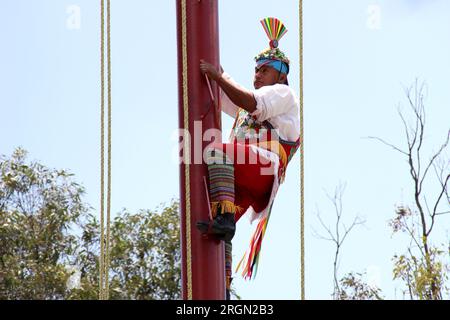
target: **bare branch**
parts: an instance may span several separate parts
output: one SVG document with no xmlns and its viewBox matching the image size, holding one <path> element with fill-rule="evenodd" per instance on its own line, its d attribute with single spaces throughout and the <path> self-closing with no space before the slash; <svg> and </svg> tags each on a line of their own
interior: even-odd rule
<svg viewBox="0 0 450 320">
<path fill-rule="evenodd" d="M 319 212 L 317 212 L 316 215 L 320 222 L 322 226 L 327 232 L 330 236 L 330 238 L 328 238 L 324 237 L 317 233 L 317 235 L 321 238 L 325 240 L 333 241 L 333 242 L 337 243 L 337 241 L 334 236 L 334 234 L 333 234 L 328 226 L 326 226 L 321 217 Z"/>
<path fill-rule="evenodd" d="M 323 236 L 318 232 L 317 231 L 317 230 L 316 231 L 314 227 L 312 227 L 313 235 L 313 236 L 321 240 L 323 240 L 335 242 L 335 240 L 331 238 L 328 238 Z"/>
<path fill-rule="evenodd" d="M 450 178 L 450 174 L 448 174 L 443 184 L 443 186 L 439 195 L 435 203 L 435 205 L 433 209 L 432 220 L 431 226 L 430 227 L 426 234 L 427 238 L 431 232 L 434 225 L 437 208 L 445 192 L 447 184 Z"/>
<path fill-rule="evenodd" d="M 434 162 L 439 156 L 449 143 L 450 139 L 450 129 L 449 131 L 446 140 L 439 149 L 432 157 L 427 166 L 420 182 L 419 186 L 419 190 L 423 189 L 422 188 L 422 184 L 426 176 L 429 169 L 434 163 Z"/>
<path fill-rule="evenodd" d="M 444 183 L 444 172 L 450 172 L 450 161 L 441 161 L 441 165 L 438 164 L 434 165 L 433 166 L 435 170 L 439 182 L 440 182 L 441 186 L 445 191 L 444 190 L 447 200 L 447 202 L 450 206 L 450 201 L 449 190 L 448 186 Z M 438 165 L 439 167 L 440 172 L 438 173 L 437 169 Z"/>
<path fill-rule="evenodd" d="M 366 221 L 365 219 L 362 219 L 358 216 L 356 216 L 353 221 L 351 225 L 348 229 L 347 229 L 344 224 L 344 228 L 345 232 L 341 242 L 341 244 L 344 242 L 347 236 L 354 227 L 358 225 L 364 225 Z"/>
<path fill-rule="evenodd" d="M 405 228 L 409 234 L 411 238 L 411 240 L 415 243 L 417 247 L 420 251 L 421 255 L 425 258 L 425 252 L 423 252 L 423 248 L 422 247 L 419 243 L 413 231 L 405 221 L 404 227 L 405 225 Z M 412 227 L 414 228 L 414 221 Z"/>
<path fill-rule="evenodd" d="M 415 130 L 412 130 L 414 136 L 412 140 L 413 141 L 408 141 L 408 144 L 411 152 L 414 147 L 417 140 L 418 124 L 418 120 L 416 117 L 416 125 Z M 411 108 L 416 115 L 417 117 L 417 113 L 415 105 L 411 98 L 411 92 L 412 88 L 410 86 L 406 91 L 405 93 L 407 97 L 409 104 Z M 416 98 L 417 96 L 417 92 L 415 96 Z"/>
<path fill-rule="evenodd" d="M 416 118 L 416 126 L 413 132 L 414 136 L 410 151 L 408 154 L 408 161 L 410 169 L 410 173 L 412 177 L 414 182 L 415 200 L 421 219 L 422 231 L 422 235 L 425 236 L 426 232 L 426 222 L 425 217 L 422 206 L 420 200 L 421 189 L 420 186 L 420 150 L 423 140 L 424 122 L 422 121 L 423 113 L 423 101 L 419 102 L 419 95 L 417 91 L 418 89 L 417 78 L 414 88 L 415 89 L 414 102 L 412 101 L 411 92 L 411 86 L 406 93 L 407 98 L 410 106 L 414 113 Z M 415 151 L 417 160 L 417 169 L 413 161 L 414 153 L 414 147 L 417 142 L 418 132 L 419 134 L 419 142 L 418 146 Z M 428 248 L 426 240 L 424 244 L 424 249 L 427 254 Z M 420 92 L 423 90 L 420 88 Z M 422 96 L 420 93 L 420 98 Z"/>
<path fill-rule="evenodd" d="M 340 263 L 340 256 L 339 256 L 341 248 L 348 235 L 354 227 L 365 222 L 358 217 L 353 220 L 352 225 L 348 229 L 341 221 L 343 213 L 343 203 L 342 201 L 343 195 L 346 185 L 341 182 L 335 189 L 333 197 L 325 191 L 327 197 L 332 203 L 334 207 L 336 216 L 335 227 L 333 232 L 330 227 L 326 225 L 322 219 L 318 210 L 317 211 L 317 216 L 321 225 L 326 231 L 329 237 L 325 237 L 321 235 L 316 232 L 317 236 L 325 240 L 332 241 L 335 245 L 335 249 L 333 265 L 333 278 L 334 286 L 333 297 L 337 299 L 339 296 L 340 291 L 340 287 L 338 279 L 338 271 Z M 344 231 L 344 235 L 341 239 L 341 231 L 343 225 Z"/>
<path fill-rule="evenodd" d="M 409 131 L 411 130 L 408 126 L 404 117 L 399 107 L 398 106 L 397 111 L 401 119 L 404 126 L 405 132 L 407 139 L 408 146 L 408 150 L 411 152 L 412 148 L 410 141 Z"/>
<path fill-rule="evenodd" d="M 428 214 L 430 217 L 431 219 L 432 215 L 432 214 L 429 207 L 427 200 L 425 196 L 423 196 L 424 201 L 427 209 Z"/>
<path fill-rule="evenodd" d="M 408 156 L 408 153 L 400 149 L 394 145 L 391 144 L 378 137 L 368 136 L 369 137 L 365 137 L 369 139 L 374 139 L 379 141 L 388 146 L 391 147 L 397 151 L 407 156 Z"/>
</svg>

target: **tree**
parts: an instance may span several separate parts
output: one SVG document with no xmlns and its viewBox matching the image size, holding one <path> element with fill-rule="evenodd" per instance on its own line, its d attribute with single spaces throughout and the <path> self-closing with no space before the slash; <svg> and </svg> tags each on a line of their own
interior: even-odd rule
<svg viewBox="0 0 450 320">
<path fill-rule="evenodd" d="M 315 235 L 320 239 L 332 242 L 334 244 L 335 250 L 333 265 L 333 290 L 332 297 L 336 300 L 365 300 L 382 299 L 380 296 L 380 289 L 372 287 L 365 283 L 362 279 L 362 274 L 353 272 L 349 273 L 339 280 L 339 263 L 341 250 L 343 245 L 349 234 L 356 226 L 365 224 L 365 220 L 358 216 L 354 217 L 351 224 L 347 227 L 343 220 L 343 196 L 345 189 L 345 184 L 340 183 L 332 196 L 327 193 L 327 197 L 333 205 L 334 211 L 336 218 L 332 227 L 326 224 L 317 210 L 317 217 L 322 227 L 326 231 L 326 235 L 322 235 L 315 230 Z"/>
<path fill-rule="evenodd" d="M 88 208 L 80 199 L 85 190 L 71 179 L 72 175 L 64 170 L 51 170 L 36 162 L 29 164 L 25 163 L 27 152 L 20 148 L 15 150 L 10 159 L 0 158 L 0 244 L 0 299 L 64 299 L 66 292 L 66 283 L 70 275 L 69 270 L 65 267 L 74 264 L 73 258 L 77 245 L 77 239 L 71 232 L 74 227 L 79 226 L 83 215 L 87 212 Z"/>
<path fill-rule="evenodd" d="M 18 147 L 9 159 L 0 155 L 0 249 L 0 299 L 98 299 L 99 233 L 100 226 L 91 208 L 81 200 L 86 190 L 74 181 L 73 175 L 65 170 L 50 169 L 36 162 L 27 163 L 27 152 Z M 180 253 L 178 211 L 178 202 L 172 201 L 169 206 L 164 206 L 161 211 L 142 210 L 135 215 L 125 210 L 116 215 L 111 225 L 111 244 L 110 293 L 111 299 L 176 299 L 180 297 Z"/>
<path fill-rule="evenodd" d="M 362 280 L 364 274 L 351 272 L 346 275 L 340 280 L 340 286 L 339 290 L 335 299 L 342 300 L 382 300 L 381 294 L 381 290 L 377 287 L 370 286 Z"/>
<path fill-rule="evenodd" d="M 142 210 L 135 214 L 124 210 L 116 216 L 111 226 L 110 279 L 110 299 L 144 300 L 155 299 L 179 299 L 181 295 L 181 251 L 179 239 L 179 205 L 177 201 L 172 201 L 171 205 L 163 207 L 161 213 L 148 210 Z M 70 299 L 81 298 L 85 299 L 89 298 L 96 299 L 98 295 L 98 271 L 99 233 L 100 227 L 97 219 L 90 219 L 83 229 L 82 242 L 83 247 L 77 259 L 78 265 L 83 266 L 81 270 L 80 288 L 71 292 Z"/>
<path fill-rule="evenodd" d="M 132 299 L 179 299 L 181 295 L 181 251 L 179 239 L 180 234 L 179 225 L 179 204 L 175 201 L 171 206 L 165 207 L 161 213 L 155 213 L 148 210 L 143 210 L 134 215 L 124 211 L 114 222 L 112 235 L 111 270 L 113 276 L 111 286 L 116 293 L 111 298 Z"/>
<path fill-rule="evenodd" d="M 397 206 L 395 218 L 389 221 L 394 233 L 401 232 L 407 234 L 410 240 L 410 244 L 404 254 L 394 256 L 394 279 L 402 279 L 406 284 L 407 288 L 406 293 L 413 299 L 442 299 L 444 292 L 449 290 L 444 286 L 448 278 L 447 274 L 449 267 L 448 263 L 443 262 L 448 253 L 444 244 L 442 249 L 432 243 L 431 239 L 432 233 L 440 216 L 450 213 L 450 199 L 448 189 L 450 174 L 448 159 L 444 160 L 444 151 L 449 144 L 450 130 L 440 147 L 425 161 L 423 153 L 426 131 L 425 93 L 424 95 L 425 84 L 420 84 L 416 83 L 405 90 L 409 108 L 412 113 L 413 124 L 409 124 L 404 113 L 399 108 L 398 112 L 402 122 L 406 139 L 406 149 L 396 146 L 378 137 L 368 137 L 377 140 L 399 152 L 408 163 L 408 169 L 413 185 L 413 204 L 409 206 L 401 205 Z M 434 182 L 430 180 L 431 169 L 435 174 Z M 432 182 L 436 183 L 433 187 Z"/>
</svg>

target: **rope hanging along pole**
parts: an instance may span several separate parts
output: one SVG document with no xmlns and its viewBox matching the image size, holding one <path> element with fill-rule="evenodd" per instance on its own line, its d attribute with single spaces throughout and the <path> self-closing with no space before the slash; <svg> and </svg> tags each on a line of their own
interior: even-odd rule
<svg viewBox="0 0 450 320">
<path fill-rule="evenodd" d="M 101 15 L 100 20 L 101 20 L 100 61 L 100 74 L 101 82 L 100 86 L 101 96 L 101 112 L 100 117 L 101 127 L 100 131 L 101 135 L 100 148 L 100 191 L 100 246 L 99 269 L 99 299 L 101 300 L 103 297 L 103 258 L 102 260 L 104 248 L 103 246 L 104 230 L 103 228 L 104 224 L 104 192 L 103 194 L 104 186 L 104 138 L 103 140 L 104 128 L 104 64 L 104 7 L 103 0 L 101 0 L 101 11 L 100 9 Z"/>
<path fill-rule="evenodd" d="M 100 195 L 100 227 L 101 231 L 100 238 L 100 246 L 99 269 L 99 299 L 102 300 L 104 299 L 104 242 L 104 173 L 104 106 L 105 102 L 104 85 L 104 17 L 104 0 L 101 0 L 101 51 L 100 55 L 101 57 L 100 61 L 101 79 L 101 113 L 100 117 L 101 127 L 101 148 L 100 152 L 101 162 L 100 182 L 101 186 Z"/>
<path fill-rule="evenodd" d="M 182 34 L 181 38 L 182 44 L 182 77 L 183 87 L 182 91 L 183 99 L 183 116 L 184 128 L 189 129 L 189 111 L 188 80 L 188 56 L 187 33 L 187 13 L 186 0 L 181 0 L 181 20 L 182 26 L 181 30 Z M 191 197 L 190 192 L 190 174 L 188 165 L 185 165 L 185 181 L 186 229 L 186 235 L 187 257 L 186 261 L 187 275 L 187 300 L 193 300 L 192 275 L 192 255 L 191 250 L 192 246 L 191 225 L 191 205 L 190 201 Z M 190 159 L 190 140 L 185 138 L 184 149 L 187 154 L 188 159 Z"/>
<path fill-rule="evenodd" d="M 110 230 L 111 188 L 111 105 L 111 63 L 110 40 L 110 0 L 107 0 L 106 13 L 106 18 L 107 64 L 107 84 L 108 122 L 108 133 L 107 137 L 108 141 L 107 179 L 106 232 L 105 236 L 105 219 L 104 215 L 105 185 L 104 177 L 105 173 L 105 156 L 104 156 L 105 142 L 105 78 L 105 0 L 101 0 L 101 57 L 100 61 L 101 77 L 101 152 L 101 174 L 100 217 L 100 229 L 101 227 L 100 244 L 99 273 L 99 300 L 107 300 L 109 297 L 109 272 Z"/>
<path fill-rule="evenodd" d="M 301 247 L 301 279 L 300 283 L 301 287 L 301 300 L 305 300 L 305 257 L 304 214 L 304 139 L 303 110 L 303 97 L 304 99 L 303 90 L 304 83 L 303 80 L 303 11 L 303 1 L 299 0 L 299 80 L 300 86 L 299 90 L 300 106 L 300 135 L 301 139 L 300 146 L 300 225 Z"/>
<path fill-rule="evenodd" d="M 109 280 L 110 250 L 110 226 L 111 204 L 111 173 L 112 135 L 112 122 L 111 79 L 111 34 L 110 11 L 110 0 L 107 0 L 107 59 L 108 97 L 108 164 L 107 173 L 108 177 L 107 188 L 107 200 L 106 233 L 106 243 L 105 266 L 105 281 L 106 279 L 105 288 L 105 299 L 109 299 Z"/>
</svg>

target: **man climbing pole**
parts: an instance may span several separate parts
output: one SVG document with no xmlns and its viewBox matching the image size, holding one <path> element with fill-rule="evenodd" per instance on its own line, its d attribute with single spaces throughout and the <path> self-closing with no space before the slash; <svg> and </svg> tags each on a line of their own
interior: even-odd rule
<svg viewBox="0 0 450 320">
<path fill-rule="evenodd" d="M 270 48 L 263 51 L 255 57 L 256 64 L 254 78 L 254 90 L 247 90 L 238 84 L 228 75 L 204 60 L 200 61 L 200 71 L 217 83 L 221 90 L 221 107 L 223 111 L 233 117 L 235 121 L 229 143 L 215 143 L 209 146 L 206 152 L 206 162 L 208 166 L 210 195 L 213 219 L 212 223 L 198 222 L 197 227 L 204 232 L 225 241 L 226 285 L 228 299 L 232 273 L 231 262 L 231 241 L 235 234 L 236 222 L 244 215 L 250 215 L 251 221 L 258 220 L 258 224 L 251 241 L 250 248 L 244 257 L 243 272 L 245 278 L 252 278 L 257 264 L 262 241 L 267 225 L 274 199 L 280 185 L 284 180 L 287 165 L 299 147 L 300 137 L 299 103 L 295 93 L 288 85 L 289 59 L 278 47 L 279 40 L 286 34 L 287 30 L 279 19 L 267 18 L 261 22 L 270 40 Z"/>
</svg>

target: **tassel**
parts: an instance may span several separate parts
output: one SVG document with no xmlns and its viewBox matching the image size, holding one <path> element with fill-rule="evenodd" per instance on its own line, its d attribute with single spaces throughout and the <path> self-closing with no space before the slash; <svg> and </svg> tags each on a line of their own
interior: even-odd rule
<svg viewBox="0 0 450 320">
<path fill-rule="evenodd" d="M 270 17 L 264 19 L 260 21 L 270 41 L 270 48 L 273 49 L 278 47 L 278 43 L 281 38 L 287 33 L 287 30 L 283 23 L 279 20 L 276 18 Z"/>
<path fill-rule="evenodd" d="M 264 218 L 259 222 L 253 235 L 250 244 L 249 248 L 240 261 L 237 266 L 236 271 L 237 273 L 242 265 L 242 276 L 247 280 L 252 279 L 256 276 L 259 262 L 260 253 L 262 245 L 262 241 L 264 237 L 267 227 L 270 215 Z"/>
<path fill-rule="evenodd" d="M 241 207 L 236 205 L 231 201 L 224 200 L 222 201 L 211 202 L 211 213 L 213 217 L 216 217 L 219 212 L 221 214 L 226 213 L 231 213 L 235 214 L 237 212 L 241 212 L 242 208 Z"/>
</svg>

